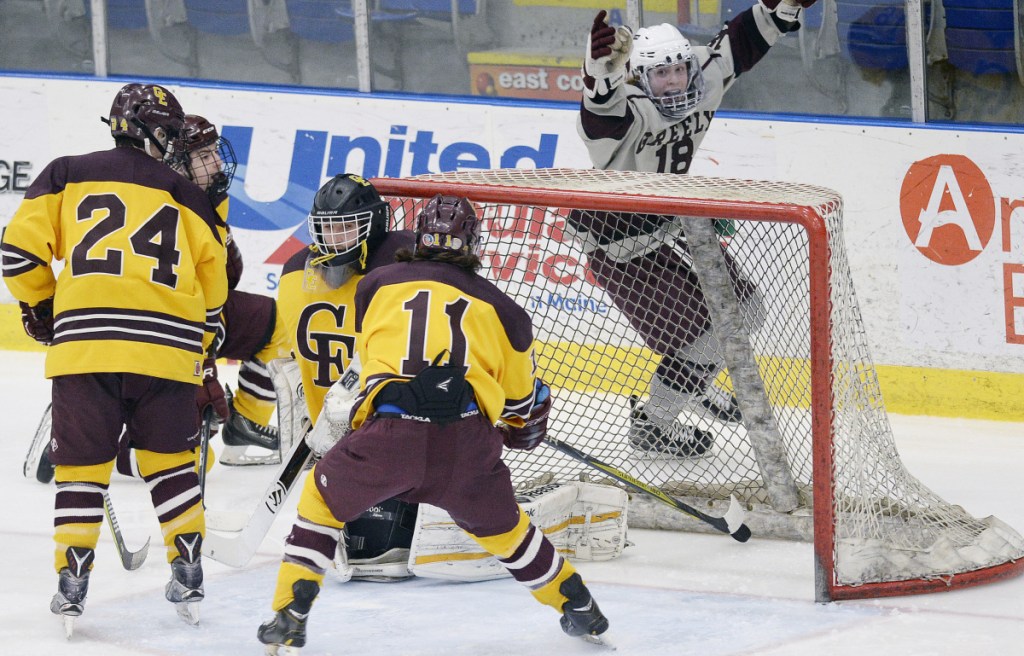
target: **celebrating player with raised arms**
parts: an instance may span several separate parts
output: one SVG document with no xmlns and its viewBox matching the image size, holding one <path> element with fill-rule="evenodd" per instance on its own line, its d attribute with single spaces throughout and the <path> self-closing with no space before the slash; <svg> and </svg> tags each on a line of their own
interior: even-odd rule
<svg viewBox="0 0 1024 656">
<path fill-rule="evenodd" d="M 200 549 L 206 526 L 194 458 L 199 429 L 195 387 L 203 382 L 203 364 L 227 291 L 222 223 L 202 189 L 172 170 L 175 140 L 183 129 L 184 113 L 176 98 L 162 85 L 126 84 L 115 96 L 108 119 L 115 146 L 112 150 L 57 158 L 34 180 L 3 236 L 4 277 L 10 291 L 20 302 L 27 333 L 48 346 L 45 375 L 52 379 L 52 458 L 55 465 L 55 567 L 59 576 L 50 611 L 64 617 L 69 636 L 75 618 L 83 612 L 108 486 L 123 428 L 136 447 L 139 467 L 157 511 L 172 573 L 164 595 L 187 621 L 198 622 L 197 602 L 204 596 Z M 55 278 L 51 263 L 61 259 L 66 265 Z"/>
<path fill-rule="evenodd" d="M 356 346 L 362 368 L 359 393 L 352 411 L 352 431 L 327 451 L 308 476 L 298 505 L 298 518 L 287 540 L 272 606 L 276 616 L 258 629 L 258 637 L 273 655 L 305 645 L 307 617 L 336 550 L 343 526 L 373 505 L 390 498 L 435 505 L 447 511 L 456 524 L 508 569 L 538 600 L 559 612 L 563 629 L 572 636 L 602 634 L 609 626 L 575 569 L 534 526 L 516 502 L 509 471 L 501 459 L 502 447 L 533 449 L 544 439 L 551 400 L 549 388 L 535 376 L 532 324 L 526 312 L 479 274 L 480 223 L 472 206 L 465 198 L 437 196 L 426 204 L 416 221 L 414 250 L 400 253 L 398 263 L 372 270 L 357 284 L 353 322 L 358 335 Z"/>
<path fill-rule="evenodd" d="M 590 30 L 584 66 L 585 87 L 577 127 L 596 169 L 686 174 L 725 94 L 739 75 L 751 69 L 783 34 L 798 29 L 801 11 L 816 0 L 762 0 L 733 18 L 707 46 L 694 46 L 670 23 L 638 29 L 634 36 L 627 27 L 613 28 L 606 23 L 604 11 L 598 13 Z M 690 254 L 679 226 L 668 216 L 573 211 L 568 218 L 569 230 L 581 241 L 595 277 L 651 349 L 662 356 L 650 383 L 647 403 L 631 396 L 630 444 L 638 451 L 664 453 L 683 458 L 704 455 L 713 444 L 713 434 L 681 423 L 677 417 L 687 409 L 708 413 L 719 421 L 734 422 L 742 419 L 734 397 L 713 383 L 725 364 Z M 725 252 L 736 295 L 754 319 L 763 320 L 759 292 Z M 726 237 L 733 227 L 721 221 L 715 227 Z"/>
</svg>

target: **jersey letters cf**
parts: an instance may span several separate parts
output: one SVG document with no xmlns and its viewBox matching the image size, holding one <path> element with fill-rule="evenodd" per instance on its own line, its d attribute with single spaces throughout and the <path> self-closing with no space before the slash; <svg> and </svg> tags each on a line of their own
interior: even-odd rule
<svg viewBox="0 0 1024 656">
<path fill-rule="evenodd" d="M 355 316 L 354 299 L 357 283 L 364 275 L 357 273 L 337 287 L 330 286 L 324 277 L 325 267 L 309 266 L 310 250 L 304 249 L 291 257 L 284 267 L 278 293 L 278 309 L 290 336 L 300 370 L 309 416 L 315 421 L 319 415 L 328 390 L 350 363 L 355 353 Z M 387 234 L 368 259 L 366 269 L 371 271 L 382 266 L 394 263 L 395 252 L 402 248 L 412 249 L 415 237 L 408 231 L 395 231 Z"/>
<path fill-rule="evenodd" d="M 412 378 L 446 350 L 449 355 L 439 363 L 466 367 L 466 380 L 472 388 L 480 410 L 492 424 L 500 419 L 512 426 L 521 427 L 533 404 L 535 380 L 535 369 L 532 327 L 529 314 L 483 277 L 441 262 L 414 261 L 392 265 L 372 272 L 359 283 L 355 301 L 356 311 L 357 348 L 362 366 L 363 390 L 353 417 L 353 428 L 357 428 L 372 412 L 372 400 L 384 382 Z"/>
<path fill-rule="evenodd" d="M 55 334 L 46 362 L 46 377 L 93 372 L 126 372 L 198 384 L 202 379 L 201 363 L 226 296 L 225 248 L 220 235 L 224 227 L 202 189 L 141 150 L 124 147 L 79 156 L 61 157 L 50 163 L 32 184 L 4 234 L 2 247 L 4 280 L 17 300 L 33 305 L 54 295 Z M 64 261 L 64 267 L 56 277 L 51 267 L 53 261 Z"/>
</svg>

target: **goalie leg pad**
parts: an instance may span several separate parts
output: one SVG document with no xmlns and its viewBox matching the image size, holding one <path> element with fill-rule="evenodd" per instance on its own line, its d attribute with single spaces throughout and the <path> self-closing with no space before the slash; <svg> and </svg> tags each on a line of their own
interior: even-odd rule
<svg viewBox="0 0 1024 656">
<path fill-rule="evenodd" d="M 533 523 L 543 531 L 559 552 L 572 560 L 609 560 L 620 555 L 626 544 L 628 496 L 624 490 L 612 486 L 581 482 L 546 485 L 518 494 L 517 500 Z M 501 563 L 485 551 L 467 534 L 459 528 L 445 511 L 427 504 L 421 504 L 409 556 L 409 570 L 416 576 L 469 582 L 501 578 L 510 575 Z"/>
<path fill-rule="evenodd" d="M 302 387 L 301 375 L 298 364 L 292 358 L 280 358 L 267 363 L 277 399 L 277 417 L 279 432 L 279 450 L 268 455 L 250 455 L 247 446 L 225 446 L 220 458 L 222 464 L 235 466 L 248 465 L 280 464 L 282 453 L 290 453 L 295 440 L 306 434 L 305 424 L 308 420 L 308 411 Z"/>
</svg>

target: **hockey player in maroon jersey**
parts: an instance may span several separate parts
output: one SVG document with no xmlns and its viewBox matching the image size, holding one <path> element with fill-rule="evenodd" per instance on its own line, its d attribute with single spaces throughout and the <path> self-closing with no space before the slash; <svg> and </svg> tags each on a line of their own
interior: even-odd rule
<svg viewBox="0 0 1024 656">
<path fill-rule="evenodd" d="M 200 550 L 205 527 L 198 477 L 194 467 L 199 425 L 195 388 L 203 382 L 203 364 L 227 290 L 222 222 L 202 190 L 171 169 L 175 139 L 183 128 L 184 113 L 174 95 L 159 85 L 127 84 L 117 93 L 108 116 L 114 149 L 53 160 L 34 180 L 2 238 L 5 283 L 21 304 L 26 332 L 48 346 L 45 375 L 52 379 L 52 459 L 56 466 L 55 527 L 55 567 L 60 579 L 49 609 L 64 618 L 67 635 L 83 609 L 104 511 L 104 500 L 123 427 L 138 450 L 138 461 L 160 521 L 172 574 L 164 593 L 188 622 L 198 622 L 198 603 L 204 596 Z M 56 276 L 50 264 L 61 259 L 66 265 Z"/>
<path fill-rule="evenodd" d="M 693 47 L 674 25 L 664 24 L 639 29 L 634 36 L 627 27 L 609 27 L 604 10 L 597 14 L 590 31 L 584 66 L 584 90 L 577 127 L 596 169 L 686 174 L 724 96 L 739 75 L 751 69 L 783 34 L 798 29 L 801 11 L 816 0 L 762 0 L 733 18 L 706 47 Z M 687 457 L 703 455 L 714 441 L 711 434 L 680 422 L 679 415 L 688 409 L 706 413 L 723 422 L 736 422 L 742 419 L 734 397 L 713 383 L 725 364 L 682 232 L 670 216 L 573 211 L 568 218 L 570 230 L 582 243 L 595 277 L 651 349 L 662 357 L 649 385 L 649 400 L 643 404 L 631 396 L 629 440 L 634 449 Z M 726 258 L 737 296 L 755 322 L 763 319 L 759 293 L 726 252 Z M 716 227 L 725 237 L 735 229 L 725 222 L 716 222 Z"/>
<path fill-rule="evenodd" d="M 609 626 L 576 570 L 534 526 L 516 502 L 508 468 L 501 461 L 502 444 L 515 449 L 534 449 L 544 439 L 551 402 L 550 390 L 535 374 L 532 326 L 528 314 L 478 273 L 480 225 L 472 205 L 464 198 L 437 196 L 426 204 L 416 221 L 414 250 L 400 253 L 398 263 L 371 271 L 357 285 L 355 312 L 361 388 L 351 412 L 353 430 L 327 451 L 306 480 L 298 506 L 298 518 L 288 538 L 273 601 L 274 618 L 260 626 L 257 636 L 271 654 L 305 645 L 307 617 L 333 557 L 342 528 L 369 507 L 391 497 L 439 506 L 487 551 L 496 556 L 539 601 L 557 610 L 564 632 L 574 636 L 598 636 Z"/>
</svg>

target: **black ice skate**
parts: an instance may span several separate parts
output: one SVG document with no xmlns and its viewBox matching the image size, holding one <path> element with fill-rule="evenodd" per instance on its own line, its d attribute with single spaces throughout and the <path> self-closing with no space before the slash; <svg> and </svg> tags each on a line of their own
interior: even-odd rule
<svg viewBox="0 0 1024 656">
<path fill-rule="evenodd" d="M 315 581 L 300 579 L 294 583 L 292 587 L 294 598 L 285 608 L 277 612 L 274 618 L 258 627 L 257 638 L 266 645 L 265 653 L 272 656 L 281 656 L 298 654 L 300 649 L 306 644 L 306 623 L 314 600 L 319 592 L 320 587 Z"/>
<path fill-rule="evenodd" d="M 220 459 L 221 465 L 238 466 L 280 463 L 280 440 L 279 431 L 274 427 L 260 425 L 239 413 L 235 408 L 233 396 L 229 387 L 225 392 L 231 414 L 221 429 L 222 440 L 225 447 Z M 252 456 L 245 452 L 250 445 L 274 452 L 269 455 Z"/>
<path fill-rule="evenodd" d="M 705 389 L 699 400 L 700 405 L 717 420 L 727 423 L 742 423 L 742 414 L 739 408 L 737 400 L 734 394 L 720 387 L 712 381 Z"/>
<path fill-rule="evenodd" d="M 637 396 L 631 395 L 629 399 L 630 407 L 630 426 L 628 434 L 628 440 L 631 447 L 638 452 L 646 454 L 665 455 L 680 458 L 695 458 L 705 455 L 714 443 L 714 434 L 695 427 L 682 424 L 677 418 L 668 423 L 657 422 L 649 418 Z"/>
<path fill-rule="evenodd" d="M 602 639 L 597 637 L 606 632 L 610 623 L 600 610 L 578 573 L 575 573 L 561 584 L 560 591 L 567 599 L 562 608 L 563 615 L 560 619 L 561 627 L 566 634 L 573 637 L 579 637 L 598 644 L 608 644 Z"/>
<path fill-rule="evenodd" d="M 164 589 L 167 600 L 175 604 L 178 615 L 189 624 L 196 625 L 199 620 L 199 612 L 198 603 L 204 598 L 203 575 L 201 560 L 202 536 L 196 532 L 175 535 L 174 543 L 180 555 L 171 562 L 171 578 Z"/>
<path fill-rule="evenodd" d="M 74 620 L 83 613 L 86 594 L 87 594 L 90 568 L 94 559 L 94 549 L 79 547 L 69 547 L 66 552 L 68 566 L 61 569 L 59 573 L 58 590 L 51 601 L 50 608 L 52 613 L 63 616 L 65 633 L 68 640 L 72 637 Z"/>
</svg>

